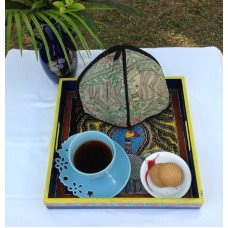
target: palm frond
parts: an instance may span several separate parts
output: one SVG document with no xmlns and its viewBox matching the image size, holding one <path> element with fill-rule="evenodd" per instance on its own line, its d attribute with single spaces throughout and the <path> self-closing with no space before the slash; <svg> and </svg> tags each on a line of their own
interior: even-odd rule
<svg viewBox="0 0 228 228">
<path fill-rule="evenodd" d="M 80 56 L 81 56 L 78 46 L 77 40 L 72 36 L 72 32 L 75 32 L 83 48 L 89 57 L 90 53 L 90 49 L 84 35 L 84 31 L 88 33 L 92 37 L 94 41 L 100 48 L 105 48 L 96 33 L 96 23 L 94 23 L 92 16 L 85 11 L 98 10 L 110 10 L 119 9 L 130 15 L 136 16 L 140 15 L 135 8 L 128 5 L 117 0 L 87 0 L 86 2 L 94 3 L 94 5 L 88 6 L 85 7 L 80 1 L 74 0 L 57 1 L 51 0 L 5 0 L 6 14 L 6 52 L 9 50 L 12 37 L 12 28 L 15 22 L 19 47 L 22 55 L 23 44 L 22 40 L 23 36 L 23 28 L 26 27 L 31 37 L 37 60 L 38 58 L 38 51 L 36 38 L 31 23 L 32 20 L 40 36 L 44 46 L 49 63 L 50 63 L 51 59 L 49 48 L 46 38 L 40 24 L 40 19 L 49 25 L 56 36 L 61 46 L 68 64 L 69 66 L 69 58 L 64 44 L 61 37 L 52 21 L 53 18 L 61 26 L 68 35 L 72 43 L 79 52 Z"/>
<path fill-rule="evenodd" d="M 17 32 L 18 42 L 20 50 L 21 55 L 22 57 L 22 51 L 23 47 L 22 42 L 22 29 L 20 21 L 20 17 L 18 12 L 14 12 L 15 24 L 16 24 Z"/>
<path fill-rule="evenodd" d="M 36 1 L 33 3 L 31 8 L 34 9 L 38 9 L 43 7 L 47 5 L 47 3 L 42 0 L 38 0 L 40 1 Z"/>
<path fill-rule="evenodd" d="M 50 18 L 55 20 L 63 29 L 68 35 L 71 40 L 71 41 L 78 52 L 84 64 L 85 64 L 84 59 L 83 61 L 83 57 L 82 57 L 77 44 L 72 34 L 68 28 L 62 20 L 60 19 L 54 14 L 50 12 L 48 12 L 44 13 L 50 17 Z"/>
<path fill-rule="evenodd" d="M 95 3 L 99 5 L 104 5 L 106 6 L 113 7 L 122 11 L 132 16 L 137 17 L 141 17 L 141 15 L 138 10 L 137 10 L 133 7 L 127 4 L 121 2 L 117 0 L 98 0 L 100 1 L 94 0 L 87 0 L 87 2 L 90 2 Z"/>
<path fill-rule="evenodd" d="M 90 14 L 84 11 L 79 11 L 78 10 L 77 15 L 80 16 L 91 29 L 93 32 L 93 33 L 97 35 L 97 33 L 96 26 L 92 17 Z"/>
<path fill-rule="evenodd" d="M 31 37 L 35 53 L 37 61 L 38 59 L 38 51 L 37 44 L 33 30 L 28 17 L 26 14 L 21 12 L 21 15 L 23 19 L 27 29 L 28 29 L 29 33 Z"/>
<path fill-rule="evenodd" d="M 38 16 L 47 23 L 47 26 L 48 24 L 54 33 L 56 37 L 57 38 L 60 45 L 64 54 L 64 55 L 69 67 L 70 67 L 70 63 L 69 58 L 67 53 L 66 48 L 60 35 L 58 31 L 51 21 L 43 14 L 41 13 L 37 13 Z"/>
<path fill-rule="evenodd" d="M 72 17 L 76 18 L 77 21 L 83 26 L 84 26 L 89 33 L 94 39 L 99 46 L 99 47 L 103 49 L 104 47 L 102 43 L 99 39 L 94 33 L 91 29 L 85 22 L 81 17 L 71 12 L 67 13 L 70 14 Z"/>
<path fill-rule="evenodd" d="M 30 18 L 31 16 L 31 18 L 34 23 L 34 24 L 37 29 L 39 33 L 45 48 L 46 53 L 48 60 L 49 64 L 51 61 L 51 59 L 49 47 L 45 36 L 39 23 L 35 16 L 32 14 L 31 14 Z"/>
<path fill-rule="evenodd" d="M 32 6 L 32 5 L 34 2 L 34 0 L 23 0 L 27 5 Z"/>
<path fill-rule="evenodd" d="M 10 12 L 9 12 L 6 17 L 7 24 L 6 31 L 6 54 L 8 51 L 10 46 L 11 38 L 12 26 L 12 22 L 13 14 Z"/>
<path fill-rule="evenodd" d="M 74 32 L 76 32 L 77 35 L 83 47 L 87 53 L 88 56 L 90 54 L 89 47 L 86 41 L 79 28 L 76 24 L 68 15 L 64 14 L 62 14 L 54 10 L 51 10 L 49 11 L 64 19 Z"/>
</svg>

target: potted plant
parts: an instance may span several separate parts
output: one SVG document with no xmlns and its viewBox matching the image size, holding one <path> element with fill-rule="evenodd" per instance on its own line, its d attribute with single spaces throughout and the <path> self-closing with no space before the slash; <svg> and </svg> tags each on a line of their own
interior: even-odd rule
<svg viewBox="0 0 228 228">
<path fill-rule="evenodd" d="M 134 8 L 117 0 L 86 0 L 82 1 L 78 0 L 61 0 L 57 1 L 53 0 L 6 0 L 6 53 L 9 49 L 11 40 L 12 27 L 15 26 L 20 50 L 22 55 L 23 45 L 23 33 L 25 29 L 29 33 L 37 59 L 39 53 L 41 62 L 43 67 L 46 72 L 54 81 L 58 82 L 59 78 L 64 77 L 69 77 L 74 76 L 77 64 L 77 59 L 76 50 L 79 50 L 79 45 L 89 53 L 89 47 L 84 34 L 86 32 L 92 37 L 94 42 L 101 48 L 104 47 L 96 33 L 96 25 L 90 12 L 96 10 L 121 10 L 124 12 L 133 16 L 139 16 L 139 12 Z"/>
</svg>

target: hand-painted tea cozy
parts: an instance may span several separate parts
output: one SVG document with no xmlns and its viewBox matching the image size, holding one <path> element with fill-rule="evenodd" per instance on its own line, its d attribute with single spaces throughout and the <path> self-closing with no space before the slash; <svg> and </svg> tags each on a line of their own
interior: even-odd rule
<svg viewBox="0 0 228 228">
<path fill-rule="evenodd" d="M 169 105 L 169 94 L 165 78 L 161 66 L 155 58 L 146 52 L 133 46 L 125 45 L 120 45 L 111 48 L 105 51 L 92 61 L 80 75 L 78 81 L 78 89 L 83 107 L 84 111 L 96 118 L 114 125 L 121 127 L 129 127 L 138 123 L 149 117 L 157 114 L 163 111 Z"/>
</svg>

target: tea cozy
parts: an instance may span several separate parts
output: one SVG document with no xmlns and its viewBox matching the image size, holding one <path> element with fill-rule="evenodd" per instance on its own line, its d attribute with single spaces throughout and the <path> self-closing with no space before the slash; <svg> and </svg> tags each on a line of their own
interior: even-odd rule
<svg viewBox="0 0 228 228">
<path fill-rule="evenodd" d="M 83 108 L 85 112 L 100 120 L 104 121 L 119 127 L 129 127 L 142 121 L 151 116 L 158 114 L 168 107 L 169 101 L 169 94 L 164 74 L 160 65 L 156 59 L 148 53 L 136 47 L 128 45 L 119 45 L 106 50 L 91 62 L 81 74 L 78 79 L 77 89 L 79 93 Z"/>
</svg>

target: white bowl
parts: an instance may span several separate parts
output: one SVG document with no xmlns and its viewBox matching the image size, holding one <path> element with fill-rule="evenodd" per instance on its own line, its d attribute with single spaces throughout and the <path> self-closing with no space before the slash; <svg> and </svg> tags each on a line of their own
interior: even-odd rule
<svg viewBox="0 0 228 228">
<path fill-rule="evenodd" d="M 172 153 L 164 151 L 160 151 L 162 152 L 157 152 L 152 154 L 145 159 L 141 167 L 140 173 L 141 181 L 144 187 L 147 191 L 148 193 L 157 198 L 180 198 L 184 196 L 190 188 L 192 179 L 191 174 L 189 167 L 184 160 L 180 157 Z M 179 186 L 175 187 L 158 187 L 154 184 L 148 174 L 147 179 L 147 184 L 146 181 L 146 173 L 148 169 L 148 165 L 147 162 L 148 160 L 152 160 L 158 155 L 159 155 L 156 159 L 156 164 L 161 163 L 165 163 L 169 162 L 174 163 L 180 167 L 182 169 L 184 176 L 183 182 Z"/>
</svg>

